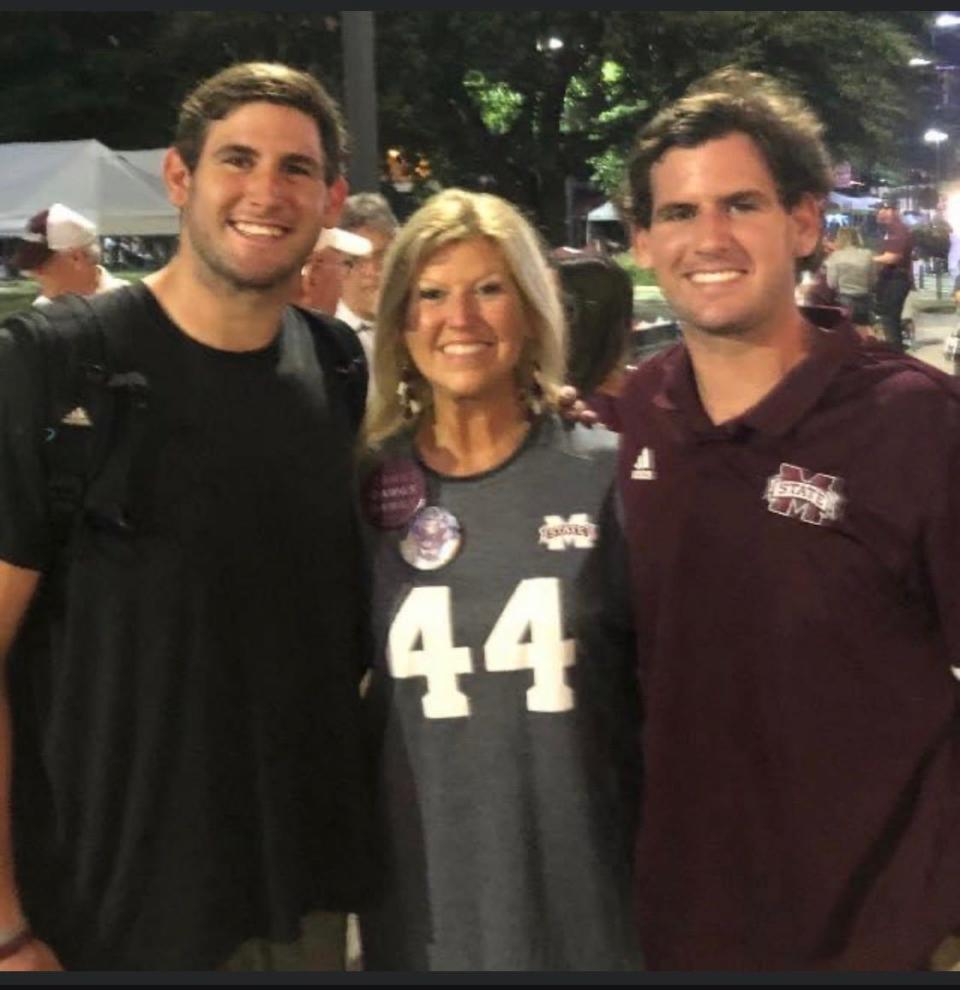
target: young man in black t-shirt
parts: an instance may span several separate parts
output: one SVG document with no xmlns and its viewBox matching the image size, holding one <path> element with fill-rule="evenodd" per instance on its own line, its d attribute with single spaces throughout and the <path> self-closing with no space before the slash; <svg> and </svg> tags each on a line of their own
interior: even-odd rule
<svg viewBox="0 0 960 990">
<path fill-rule="evenodd" d="M 960 666 L 960 395 L 952 379 L 922 363 L 860 339 L 850 325 L 816 326 L 793 302 L 795 266 L 813 253 L 820 235 L 820 201 L 832 186 L 819 123 L 801 101 L 767 77 L 727 69 L 706 79 L 642 130 L 628 168 L 637 261 L 653 268 L 682 329 L 684 342 L 644 363 L 628 381 L 621 399 L 620 491 L 631 561 L 640 679 L 645 710 L 643 804 L 636 862 L 640 936 L 651 968 L 682 970 L 918 969 L 926 967 L 935 948 L 960 927 L 960 727 L 955 674 Z"/>
<path fill-rule="evenodd" d="M 52 527 L 46 443 L 105 427 L 83 402 L 48 421 L 52 374 L 66 345 L 40 315 L 10 319 L 0 331 L 0 655 L 7 658 L 9 688 L 2 693 L 2 747 L 0 817 L 0 969 L 198 969 L 270 965 L 270 945 L 280 945 L 279 964 L 296 968 L 336 968 L 343 963 L 343 912 L 358 908 L 367 877 L 366 805 L 357 717 L 363 593 L 350 481 L 353 424 L 320 341 L 302 315 L 285 305 L 322 227 L 333 227 L 347 188 L 341 174 L 343 135 L 337 107 L 314 78 L 284 66 L 250 63 L 223 70 L 187 97 L 163 171 L 171 200 L 181 209 L 180 246 L 170 264 L 138 285 L 116 291 L 126 319 L 107 336 L 107 384 L 139 382 L 136 431 L 130 408 L 115 406 L 108 452 L 65 547 Z M 91 503 L 115 477 L 122 458 L 126 482 L 94 514 Z M 320 933 L 317 950 L 295 951 L 305 927 Z"/>
</svg>

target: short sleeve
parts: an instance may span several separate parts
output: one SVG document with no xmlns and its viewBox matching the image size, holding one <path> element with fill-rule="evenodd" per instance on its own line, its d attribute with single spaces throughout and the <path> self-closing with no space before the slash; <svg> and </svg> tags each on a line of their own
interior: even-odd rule
<svg viewBox="0 0 960 990">
<path fill-rule="evenodd" d="M 47 506 L 46 475 L 42 446 L 44 423 L 43 357 L 39 345 L 24 321 L 12 319 L 0 326 L 0 560 L 23 568 L 42 570 L 48 563 L 52 546 Z"/>
</svg>

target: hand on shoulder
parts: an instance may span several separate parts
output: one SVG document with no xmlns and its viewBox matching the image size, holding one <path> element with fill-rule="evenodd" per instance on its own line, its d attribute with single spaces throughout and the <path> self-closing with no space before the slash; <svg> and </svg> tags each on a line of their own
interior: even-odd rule
<svg viewBox="0 0 960 990">
<path fill-rule="evenodd" d="M 558 390 L 556 396 L 558 414 L 566 421 L 581 424 L 591 428 L 599 422 L 599 418 L 595 412 L 589 408 L 579 396 L 578 390 L 572 386 L 567 385 Z"/>
</svg>

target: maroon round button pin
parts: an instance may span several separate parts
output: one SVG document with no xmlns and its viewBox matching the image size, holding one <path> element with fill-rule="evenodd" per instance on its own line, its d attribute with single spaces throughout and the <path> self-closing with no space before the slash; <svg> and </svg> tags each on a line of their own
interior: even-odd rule
<svg viewBox="0 0 960 990">
<path fill-rule="evenodd" d="M 365 482 L 361 498 L 366 517 L 371 524 L 382 529 L 397 529 L 406 525 L 426 502 L 426 484 L 423 472 L 412 459 L 398 459 L 386 460 L 372 472 Z"/>
</svg>

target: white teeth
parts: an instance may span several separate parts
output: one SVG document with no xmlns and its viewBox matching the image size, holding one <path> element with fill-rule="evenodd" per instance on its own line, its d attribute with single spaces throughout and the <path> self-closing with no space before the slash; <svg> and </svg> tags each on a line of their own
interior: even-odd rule
<svg viewBox="0 0 960 990">
<path fill-rule="evenodd" d="M 456 356 L 462 356 L 469 355 L 481 352 L 486 349 L 486 345 L 481 343 L 455 343 L 444 345 L 441 349 L 444 354 Z"/>
<path fill-rule="evenodd" d="M 239 221 L 234 221 L 233 225 L 236 230 L 244 235 L 257 236 L 263 236 L 277 238 L 283 235 L 283 228 Z"/>
<path fill-rule="evenodd" d="M 741 273 L 734 270 L 726 271 L 702 272 L 693 273 L 690 277 L 691 281 L 698 283 L 715 283 L 731 281 L 739 277 Z"/>
</svg>

